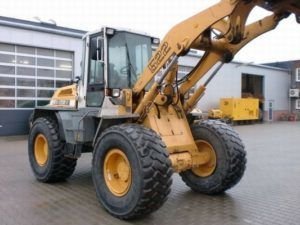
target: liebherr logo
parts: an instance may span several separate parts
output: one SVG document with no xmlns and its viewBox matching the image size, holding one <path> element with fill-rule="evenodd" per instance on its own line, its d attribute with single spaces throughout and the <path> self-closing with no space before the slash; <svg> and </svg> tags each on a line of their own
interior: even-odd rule
<svg viewBox="0 0 300 225">
<path fill-rule="evenodd" d="M 156 53 L 150 62 L 148 66 L 149 69 L 153 74 L 157 68 L 158 68 L 159 64 L 163 61 L 165 57 L 169 52 L 171 49 L 168 43 L 169 42 L 164 42 L 162 45 L 160 50 L 156 52 Z"/>
</svg>

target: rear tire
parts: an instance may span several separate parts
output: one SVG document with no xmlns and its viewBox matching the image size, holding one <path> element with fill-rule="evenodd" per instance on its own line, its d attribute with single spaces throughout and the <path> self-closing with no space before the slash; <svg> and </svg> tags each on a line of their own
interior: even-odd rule
<svg viewBox="0 0 300 225">
<path fill-rule="evenodd" d="M 42 117 L 35 120 L 30 130 L 28 142 L 28 152 L 30 164 L 33 172 L 37 180 L 45 183 L 56 182 L 64 180 L 72 175 L 75 169 L 76 165 L 77 159 L 73 159 L 64 157 L 63 151 L 64 145 L 59 136 L 58 127 L 57 123 L 53 120 L 49 118 L 44 118 Z"/>
<path fill-rule="evenodd" d="M 131 219 L 143 216 L 156 210 L 163 205 L 166 200 L 169 193 L 172 182 L 172 173 L 171 162 L 168 157 L 168 153 L 165 148 L 165 146 L 160 137 L 152 130 L 136 124 L 125 124 L 108 128 L 100 137 L 95 146 L 93 158 L 92 173 L 93 180 L 98 200 L 111 215 L 123 219 Z"/>
<path fill-rule="evenodd" d="M 194 173 L 192 169 L 179 173 L 185 183 L 193 190 L 200 193 L 209 194 L 219 194 L 229 189 L 238 183 L 241 179 L 244 173 L 246 166 L 246 154 L 243 143 L 236 132 L 228 125 L 219 121 L 208 120 L 192 125 L 191 129 L 195 141 L 200 140 L 210 144 L 215 152 L 216 158 L 216 164 L 213 173 L 202 177 Z"/>
</svg>

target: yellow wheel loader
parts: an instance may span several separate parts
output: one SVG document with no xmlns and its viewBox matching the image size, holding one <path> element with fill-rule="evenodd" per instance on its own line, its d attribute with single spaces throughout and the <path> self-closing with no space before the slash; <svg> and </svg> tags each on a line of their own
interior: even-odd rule
<svg viewBox="0 0 300 225">
<path fill-rule="evenodd" d="M 146 34 L 106 27 L 94 32 L 86 34 L 83 39 L 82 75 L 73 85 L 57 89 L 48 106 L 36 108 L 31 118 L 31 128 L 29 136 L 28 149 L 30 163 L 35 176 L 41 182 L 55 182 L 63 180 L 72 175 L 78 159 L 82 153 L 93 152 L 92 169 L 92 176 L 98 200 L 109 213 L 121 219 L 130 219 L 143 216 L 160 208 L 166 200 L 172 183 L 172 172 L 178 172 L 185 183 L 194 191 L 207 194 L 217 194 L 227 190 L 239 182 L 244 173 L 246 161 L 244 146 L 237 133 L 229 126 L 217 121 L 204 120 L 195 122 L 190 118 L 191 112 L 204 92 L 207 85 L 223 64 L 231 61 L 236 53 L 249 42 L 260 35 L 275 28 L 280 21 L 293 13 L 299 22 L 300 8 L 300 0 L 221 0 L 220 2 L 173 27 L 161 42 L 157 39 Z M 182 78 L 178 79 L 178 58 L 187 54 L 191 48 L 201 50 L 205 53 L 193 70 Z M 269 10 L 272 14 L 253 23 L 246 24 L 248 16 L 255 6 Z M 197 87 L 192 95 L 186 99 L 186 95 L 210 69 L 212 76 L 201 86 Z M 152 46 L 159 44 L 153 55 Z"/>
</svg>

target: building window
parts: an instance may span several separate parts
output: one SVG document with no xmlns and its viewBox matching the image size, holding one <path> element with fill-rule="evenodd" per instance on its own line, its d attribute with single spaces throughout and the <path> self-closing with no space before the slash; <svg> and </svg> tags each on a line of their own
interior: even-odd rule
<svg viewBox="0 0 300 225">
<path fill-rule="evenodd" d="M 7 74 L 11 75 L 9 74 L 14 75 L 15 73 L 15 68 L 14 66 L 10 66 L 0 65 L 0 74 Z"/>
<path fill-rule="evenodd" d="M 54 76 L 54 72 L 56 71 L 49 69 L 37 69 L 37 77 L 48 77 L 53 78 Z"/>
<path fill-rule="evenodd" d="M 37 106 L 43 106 L 48 104 L 56 88 L 57 88 L 69 85 L 73 76 L 73 63 L 74 53 L 72 52 L 53 49 L 39 48 L 1 43 L 0 44 L 0 108 L 33 108 Z"/>
<path fill-rule="evenodd" d="M 17 100 L 17 108 L 34 108 L 35 106 L 35 101 L 31 100 Z"/>
<path fill-rule="evenodd" d="M 20 53 L 34 55 L 35 53 L 35 48 L 31 47 L 23 46 L 15 46 L 17 47 L 16 50 L 17 48 L 17 53 Z"/>
<path fill-rule="evenodd" d="M 61 69 L 68 69 L 72 68 L 72 63 L 71 61 L 57 60 L 56 61 L 56 67 L 60 68 Z"/>
<path fill-rule="evenodd" d="M 15 86 L 15 78 L 11 77 L 1 77 L 0 75 L 0 85 L 7 86 Z"/>
<path fill-rule="evenodd" d="M 24 75 L 35 76 L 35 68 L 23 67 L 17 67 L 17 75 Z"/>
<path fill-rule="evenodd" d="M 54 92 L 53 90 L 38 90 L 37 93 L 38 96 L 36 97 L 47 98 L 51 98 Z"/>
<path fill-rule="evenodd" d="M 73 58 L 73 54 L 71 52 L 63 51 L 56 51 L 56 57 L 59 58 L 63 58 L 72 59 Z"/>
<path fill-rule="evenodd" d="M 25 78 L 17 78 L 17 86 L 24 86 L 31 87 L 35 87 L 35 79 Z"/>
<path fill-rule="evenodd" d="M 71 79 L 72 75 L 72 71 L 64 70 L 56 70 L 56 77 L 58 78 Z"/>
<path fill-rule="evenodd" d="M 0 54 L 0 63 L 15 63 L 15 55 L 5 54 Z"/>
<path fill-rule="evenodd" d="M 15 89 L 13 88 L 0 88 L 0 96 L 2 97 L 6 97 L 4 98 L 9 97 L 15 97 Z"/>
<path fill-rule="evenodd" d="M 48 49 L 37 48 L 37 55 L 44 56 L 48 56 L 53 57 L 54 55 L 54 50 Z"/>
<path fill-rule="evenodd" d="M 300 99 L 297 99 L 295 102 L 295 108 L 298 110 L 300 110 Z"/>
<path fill-rule="evenodd" d="M 27 65 L 35 65 L 35 58 L 31 57 L 23 56 L 17 56 L 17 62 L 18 64 Z"/>
<path fill-rule="evenodd" d="M 300 68 L 296 68 L 295 73 L 296 78 L 296 82 L 300 82 Z"/>
<path fill-rule="evenodd" d="M 35 90 L 33 89 L 17 89 L 17 97 L 35 97 Z"/>
<path fill-rule="evenodd" d="M 0 99 L 0 108 L 14 108 L 15 106 L 15 100 L 6 100 Z"/>
<path fill-rule="evenodd" d="M 38 66 L 49 67 L 54 67 L 54 60 L 52 59 L 42 58 L 38 58 L 37 60 L 37 64 Z"/>
<path fill-rule="evenodd" d="M 50 103 L 48 102 L 50 101 L 44 100 L 41 100 L 37 101 L 37 106 L 44 106 Z"/>
<path fill-rule="evenodd" d="M 0 43 L 0 51 L 9 52 L 15 52 L 15 46 L 10 44 Z"/>
<path fill-rule="evenodd" d="M 70 85 L 70 81 L 61 81 L 57 80 L 56 83 L 56 88 L 58 88 Z"/>
<path fill-rule="evenodd" d="M 54 80 L 42 80 L 38 79 L 37 82 L 37 86 L 40 87 L 49 87 L 54 88 Z"/>
</svg>

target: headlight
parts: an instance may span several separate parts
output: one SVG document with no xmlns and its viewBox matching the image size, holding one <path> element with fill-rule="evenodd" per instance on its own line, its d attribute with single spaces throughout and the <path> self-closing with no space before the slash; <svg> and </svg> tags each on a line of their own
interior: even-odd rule
<svg viewBox="0 0 300 225">
<path fill-rule="evenodd" d="M 112 97 L 115 97 L 116 98 L 120 96 L 120 89 L 112 89 Z"/>
<path fill-rule="evenodd" d="M 115 31 L 115 30 L 111 28 L 107 28 L 106 30 L 106 34 L 110 35 L 114 35 Z"/>
</svg>

